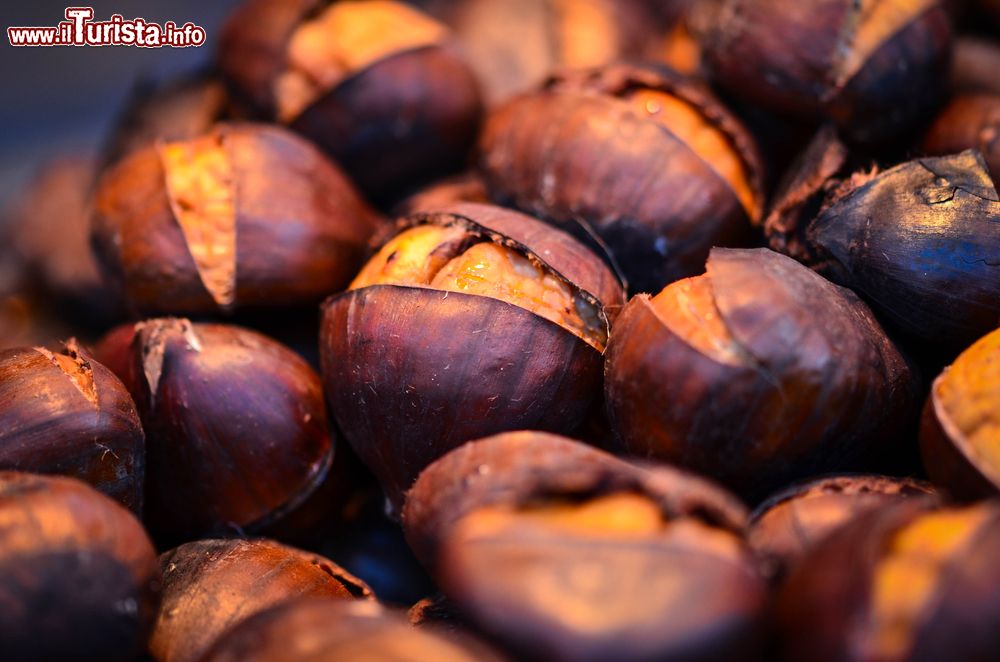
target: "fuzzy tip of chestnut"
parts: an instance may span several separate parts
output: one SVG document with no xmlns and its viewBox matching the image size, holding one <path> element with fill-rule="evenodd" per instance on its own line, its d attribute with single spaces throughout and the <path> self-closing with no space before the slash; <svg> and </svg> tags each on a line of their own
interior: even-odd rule
<svg viewBox="0 0 1000 662">
<path fill-rule="evenodd" d="M 312 303 L 344 287 L 359 264 L 378 219 L 343 173 L 308 142 L 284 129 L 262 124 L 217 124 L 208 133 L 191 139 L 156 143 L 138 150 L 105 172 L 96 187 L 91 239 L 109 285 L 140 313 L 222 315 L 236 310 Z"/>
<path fill-rule="evenodd" d="M 479 142 L 479 162 L 493 199 L 547 220 L 575 234 L 597 233 L 606 243 L 634 292 L 652 292 L 679 278 L 697 274 L 712 246 L 744 246 L 751 241 L 751 224 L 761 217 L 763 201 L 763 169 L 755 142 L 741 123 L 703 85 L 657 65 L 615 64 L 600 68 L 556 73 L 538 90 L 519 96 L 490 114 Z"/>
<path fill-rule="evenodd" d="M 69 340 L 57 352 L 41 347 L 0 350 L 0 469 L 73 476 L 90 484 L 137 513 L 142 513 L 146 462 L 145 437 L 133 399 L 119 379 L 78 344 L 76 340 Z"/>
<path fill-rule="evenodd" d="M 0 475 L 0 583 L 4 608 L 0 614 L 0 638 L 4 660 L 54 660 L 87 659 L 117 661 L 134 660 L 143 653 L 157 611 L 159 571 L 155 551 L 140 522 L 125 508 L 76 479 L 2 471 Z"/>
<path fill-rule="evenodd" d="M 835 285 L 793 260 L 766 249 L 713 249 L 704 275 L 672 283 L 654 298 L 642 294 L 632 299 L 617 320 L 606 352 L 605 395 L 612 428 L 630 453 L 675 463 L 709 475 L 743 494 L 757 498 L 795 478 L 842 469 L 859 469 L 891 453 L 917 411 L 918 379 L 865 304 L 850 291 Z"/>
<path fill-rule="evenodd" d="M 248 540 L 237 539 L 215 540 L 209 539 L 184 544 L 160 556 L 163 579 L 163 600 L 158 620 L 150 642 L 150 652 L 158 662 L 195 662 L 230 628 L 251 616 L 275 606 L 303 598 L 322 598 L 328 600 L 371 600 L 373 596 L 368 586 L 330 560 L 318 555 L 264 539 Z"/>
<path fill-rule="evenodd" d="M 721 659 L 755 650 L 765 590 L 741 536 L 747 513 L 737 499 L 712 483 L 669 467 L 642 468 L 577 442 L 550 434 L 526 431 L 506 433 L 467 443 L 427 467 L 408 494 L 402 522 L 408 539 L 460 613 L 514 649 L 564 660 L 636 660 L 676 658 Z"/>
<path fill-rule="evenodd" d="M 599 395 L 602 352 L 611 322 L 624 297 L 620 282 L 602 260 L 570 236 L 535 219 L 497 207 L 468 203 L 410 217 L 402 222 L 398 233 L 375 254 L 345 293 L 331 298 L 324 305 L 320 347 L 326 394 L 337 425 L 357 453 L 379 479 L 391 503 L 398 507 L 405 491 L 422 468 L 448 450 L 472 438 L 506 430 L 527 427 L 570 432 L 584 420 Z"/>
</svg>

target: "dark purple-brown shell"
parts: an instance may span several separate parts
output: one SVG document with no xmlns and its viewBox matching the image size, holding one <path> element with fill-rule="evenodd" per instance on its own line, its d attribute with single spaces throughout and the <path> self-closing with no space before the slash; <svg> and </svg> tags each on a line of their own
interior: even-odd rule
<svg viewBox="0 0 1000 662">
<path fill-rule="evenodd" d="M 553 76 L 539 91 L 518 97 L 495 111 L 488 120 L 480 141 L 480 162 L 492 197 L 572 231 L 579 231 L 581 222 L 593 228 L 605 241 L 624 272 L 632 292 L 654 292 L 675 279 L 699 273 L 711 246 L 742 246 L 750 242 L 750 223 L 760 216 L 763 201 L 761 161 L 749 133 L 705 88 L 662 67 L 623 64 Z M 681 100 L 701 115 L 704 122 L 722 134 L 747 174 L 752 207 L 745 208 L 730 183 L 684 141 L 658 121 L 625 100 L 631 93 L 647 91 L 660 92 Z"/>
<path fill-rule="evenodd" d="M 62 474 L 79 478 L 120 502 L 135 513 L 142 513 L 146 458 L 144 433 L 132 397 L 116 376 L 71 340 L 60 351 L 52 352 L 44 348 L 19 348 L 0 352 L 0 468 L 48 474 Z"/>
<path fill-rule="evenodd" d="M 506 430 L 528 428 L 570 432 L 582 422 L 600 396 L 601 353 L 593 346 L 554 323 L 516 305 L 488 297 L 403 285 L 374 285 L 337 295 L 325 302 L 321 336 L 321 354 L 327 398 L 337 425 L 362 459 L 377 476 L 390 499 L 399 506 L 402 494 L 427 464 L 464 441 Z M 475 233 L 541 261 L 612 318 L 624 297 L 618 280 L 598 257 L 567 235 L 536 220 L 508 210 L 470 203 L 412 217 L 408 224 L 462 224 Z"/>
<path fill-rule="evenodd" d="M 793 478 L 845 468 L 886 451 L 916 413 L 916 378 L 866 306 L 850 291 L 836 286 L 791 259 L 765 249 L 713 249 L 706 273 L 720 321 L 725 327 L 738 358 L 725 362 L 700 351 L 671 329 L 645 295 L 633 298 L 618 318 L 606 353 L 605 392 L 611 425 L 631 453 L 668 461 L 705 473 L 742 492 L 759 496 Z"/>
</svg>

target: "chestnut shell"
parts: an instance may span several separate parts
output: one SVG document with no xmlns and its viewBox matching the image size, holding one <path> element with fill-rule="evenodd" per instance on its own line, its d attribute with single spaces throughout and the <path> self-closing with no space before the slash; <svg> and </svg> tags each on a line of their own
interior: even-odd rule
<svg viewBox="0 0 1000 662">
<path fill-rule="evenodd" d="M 706 474 L 743 493 L 759 497 L 794 478 L 849 467 L 887 451 L 916 412 L 917 380 L 870 311 L 852 292 L 834 285 L 789 258 L 765 249 L 713 249 L 706 267 L 719 315 L 746 360 L 738 364 L 720 362 L 692 347 L 663 322 L 644 294 L 633 298 L 617 320 L 606 353 L 605 396 L 612 427 L 630 453 L 672 462 Z"/>
<path fill-rule="evenodd" d="M 344 600 L 373 597 L 366 585 L 324 557 L 266 540 L 203 540 L 186 544 L 163 554 L 160 559 L 163 576 L 163 603 L 150 644 L 150 652 L 158 662 L 192 662 L 199 659 L 227 631 L 242 621 L 269 608 L 305 597 Z"/>
<path fill-rule="evenodd" d="M 142 513 L 146 460 L 145 437 L 132 397 L 116 376 L 79 347 L 75 340 L 69 340 L 58 353 L 41 348 L 18 348 L 0 352 L 0 468 L 48 474 L 65 474 L 85 481 L 136 513 Z"/>
<path fill-rule="evenodd" d="M 1000 92 L 993 94 L 966 94 L 957 96 L 942 110 L 926 133 L 921 144 L 923 151 L 932 155 L 944 155 L 956 153 L 968 149 L 976 149 L 980 151 L 992 177 L 995 188 L 1000 184 Z"/>
<path fill-rule="evenodd" d="M 493 199 L 547 220 L 571 232 L 580 232 L 582 223 L 593 228 L 607 243 L 633 292 L 657 292 L 665 283 L 700 272 L 711 246 L 741 246 L 750 243 L 750 222 L 760 215 L 763 183 L 760 157 L 749 133 L 703 86 L 655 65 L 616 64 L 593 70 L 555 74 L 539 91 L 520 96 L 490 114 L 480 140 L 480 164 Z M 746 168 L 757 207 L 750 218 L 730 185 L 684 142 L 651 118 L 643 116 L 617 98 L 639 88 L 665 92 L 691 104 L 728 139 Z"/>
<path fill-rule="evenodd" d="M 321 355 L 327 399 L 337 425 L 356 452 L 378 478 L 391 502 L 398 507 L 406 490 L 426 464 L 463 442 L 499 431 L 527 428 L 570 432 L 583 421 L 600 393 L 601 355 L 594 347 L 561 327 L 518 306 L 487 297 L 410 286 L 378 285 L 352 290 L 331 298 L 322 306 Z M 602 261 L 569 236 L 517 212 L 472 203 L 456 205 L 445 211 L 411 217 L 412 222 L 445 223 L 460 221 L 534 255 L 605 306 L 609 318 L 623 297 L 618 281 Z"/>
<path fill-rule="evenodd" d="M 0 472 L 0 635 L 4 660 L 134 660 L 143 652 L 159 604 L 157 555 L 140 522 L 126 509 L 78 480 L 54 476 L 46 477 L 15 472 Z"/>
</svg>

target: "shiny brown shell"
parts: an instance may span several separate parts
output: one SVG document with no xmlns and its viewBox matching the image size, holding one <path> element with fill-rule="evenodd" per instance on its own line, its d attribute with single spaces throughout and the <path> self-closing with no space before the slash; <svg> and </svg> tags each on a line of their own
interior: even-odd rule
<svg viewBox="0 0 1000 662">
<path fill-rule="evenodd" d="M 195 662 L 225 633 L 240 622 L 272 607 L 306 597 L 313 597 L 336 601 L 372 597 L 367 585 L 324 557 L 266 540 L 203 540 L 186 544 L 163 554 L 159 559 L 163 575 L 163 603 L 150 643 L 150 653 L 159 662 Z"/>
<path fill-rule="evenodd" d="M 579 234 L 582 225 L 601 235 L 625 274 L 631 292 L 654 292 L 670 281 L 700 272 L 711 246 L 742 246 L 750 242 L 750 222 L 760 217 L 763 200 L 762 165 L 751 136 L 707 89 L 660 66 L 617 64 L 598 69 L 556 74 L 539 91 L 519 96 L 490 114 L 480 140 L 480 165 L 493 198 Z M 661 92 L 679 99 L 699 112 L 705 122 L 721 133 L 745 169 L 751 189 L 752 207 L 746 210 L 731 185 L 685 142 L 666 127 L 623 100 L 635 90 Z"/>
<path fill-rule="evenodd" d="M 495 432 L 526 427 L 569 432 L 582 422 L 599 396 L 602 360 L 599 350 L 560 326 L 521 307 L 486 297 L 414 286 L 376 285 L 346 292 L 327 300 L 322 311 L 321 354 L 326 393 L 334 419 L 361 459 L 374 471 L 391 501 L 398 506 L 404 493 L 423 467 L 458 444 Z M 410 218 L 409 223 L 462 224 L 480 234 L 539 260 L 604 310 L 605 319 L 610 319 L 624 297 L 618 279 L 598 257 L 567 235 L 529 217 L 508 210 L 469 203 Z"/>
<path fill-rule="evenodd" d="M 851 467 L 863 459 L 885 453 L 916 411 L 916 377 L 866 306 L 851 291 L 838 287 L 789 258 L 765 249 L 713 249 L 707 264 L 707 275 L 719 319 L 729 333 L 739 360 L 722 361 L 692 346 L 663 320 L 646 295 L 633 297 L 617 321 L 606 353 L 605 392 L 611 425 L 630 453 L 672 462 L 710 476 L 743 493 L 760 497 L 793 478 Z"/>
<path fill-rule="evenodd" d="M 145 436 L 132 397 L 116 376 L 82 349 L 75 340 L 69 340 L 57 353 L 41 348 L 18 348 L 0 352 L 0 469 L 66 475 L 83 480 L 138 514 L 142 513 L 146 462 Z"/>
<path fill-rule="evenodd" d="M 219 314 L 241 309 L 311 303 L 345 286 L 360 263 L 377 218 L 341 171 L 309 143 L 286 130 L 257 124 L 218 124 L 205 136 L 187 141 L 160 143 L 138 150 L 105 172 L 96 189 L 92 240 L 108 279 L 137 311 L 156 314 Z M 211 178 L 217 190 L 212 193 L 225 201 L 228 211 L 208 217 L 203 213 L 204 193 L 179 192 L 170 186 L 171 176 L 184 166 L 195 177 Z M 226 172 L 214 172 L 195 159 L 210 152 L 216 152 Z M 166 160 L 167 149 L 188 150 L 184 159 Z"/>
<path fill-rule="evenodd" d="M 120 661 L 136 660 L 143 652 L 159 605 L 157 555 L 140 522 L 128 510 L 76 479 L 0 471 L 0 639 L 5 660 L 56 660 L 85 659 Z"/>
</svg>

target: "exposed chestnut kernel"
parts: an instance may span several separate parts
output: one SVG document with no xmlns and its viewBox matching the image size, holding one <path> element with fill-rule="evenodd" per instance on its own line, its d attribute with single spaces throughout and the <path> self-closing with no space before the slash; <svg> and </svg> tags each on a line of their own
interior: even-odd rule
<svg viewBox="0 0 1000 662">
<path fill-rule="evenodd" d="M 853 140 L 868 143 L 883 143 L 904 134 L 934 109 L 945 93 L 952 42 L 949 16 L 936 0 L 724 0 L 704 43 L 707 66 L 715 80 L 728 91 L 758 105 L 786 115 L 832 120 Z"/>
<path fill-rule="evenodd" d="M 59 660 L 82 659 L 124 661 L 136 659 L 144 650 L 159 603 L 157 584 L 159 577 L 155 550 L 138 520 L 122 506 L 75 479 L 2 471 L 0 475 L 0 588 L 0 639 L 5 660 Z"/>
<path fill-rule="evenodd" d="M 1000 315 L 1000 278 L 996 277 L 1000 259 L 1000 199 L 980 154 L 972 149 L 952 156 L 916 159 L 881 172 L 877 168 L 838 179 L 846 154 L 829 132 L 821 133 L 812 144 L 790 183 L 777 196 L 777 202 L 764 224 L 771 246 L 815 268 L 829 278 L 860 293 L 891 326 L 911 337 L 933 344 L 942 351 L 955 352 L 997 326 Z"/>
<path fill-rule="evenodd" d="M 150 653 L 159 662 L 193 662 L 200 659 L 222 635 L 241 622 L 272 607 L 306 597 L 330 600 L 349 600 L 373 597 L 367 586 L 331 561 L 321 556 L 262 539 L 258 540 L 203 540 L 185 544 L 162 555 L 159 559 L 163 577 L 163 601 L 150 644 Z"/>
<path fill-rule="evenodd" d="M 924 412 L 920 436 L 921 449 L 926 469 L 932 478 L 955 496 L 970 499 L 992 496 L 1000 492 L 1000 329 L 982 338 L 964 352 L 934 381 Z"/>
<path fill-rule="evenodd" d="M 308 659 L 320 662 L 333 662 L 339 660 L 392 660 L 398 662 L 497 662 L 503 658 L 471 637 L 449 633 L 439 633 L 429 628 L 414 628 L 400 615 L 371 602 L 341 602 L 321 600 L 301 600 L 257 614 L 231 629 L 203 659 L 207 662 L 280 662 L 291 659 Z"/>
<path fill-rule="evenodd" d="M 408 495 L 402 521 L 409 541 L 431 569 L 444 593 L 474 622 L 512 648 L 539 658 L 583 660 L 712 659 L 752 656 L 757 644 L 755 629 L 765 593 L 741 534 L 747 514 L 733 497 L 705 480 L 665 467 L 651 472 L 571 440 L 538 432 L 514 432 L 470 442 L 444 456 L 426 468 Z"/>
<path fill-rule="evenodd" d="M 145 444 L 143 430 L 131 396 L 118 378 L 81 348 L 75 340 L 69 340 L 56 352 L 40 347 L 11 349 L 0 352 L 0 469 L 50 474 L 65 474 L 83 480 L 137 513 L 142 512 L 145 471 Z"/>
<path fill-rule="evenodd" d="M 883 507 L 901 499 L 933 496 L 937 492 L 929 483 L 909 478 L 898 478 L 869 474 L 856 474 L 826 477 L 792 486 L 771 497 L 757 507 L 751 515 L 747 541 L 764 563 L 766 573 L 778 580 L 807 553 L 825 540 L 832 531 L 871 509 Z"/>
<path fill-rule="evenodd" d="M 977 149 L 982 155 L 992 177 L 995 188 L 1000 182 L 1000 94 L 971 94 L 956 96 L 938 116 L 923 139 L 922 149 L 930 155 L 946 155 L 956 153 L 966 149 Z"/>
<path fill-rule="evenodd" d="M 916 378 L 866 306 L 851 292 L 836 286 L 792 260 L 766 249 L 713 249 L 705 275 L 672 283 L 654 298 L 642 294 L 632 299 L 617 320 L 606 354 L 605 394 L 612 427 L 630 453 L 665 460 L 705 473 L 746 494 L 760 496 L 796 477 L 846 468 L 889 450 L 916 410 Z"/>
<path fill-rule="evenodd" d="M 997 628 L 1000 614 L 995 597 L 1000 580 L 995 561 L 1000 539 L 1000 512 L 996 503 L 987 502 L 963 509 L 932 510 L 919 500 L 911 500 L 868 512 L 832 534 L 823 544 L 815 547 L 790 576 L 776 600 L 776 614 L 783 659 L 828 661 L 851 659 L 902 661 L 953 659 L 960 660 L 991 659 L 998 647 Z"/>
<path fill-rule="evenodd" d="M 570 431 L 586 417 L 600 391 L 602 353 L 610 321 L 624 297 L 618 280 L 599 258 L 569 236 L 534 219 L 508 210 L 472 203 L 455 205 L 443 211 L 409 217 L 398 234 L 371 259 L 346 292 L 325 302 L 320 348 L 331 413 L 359 456 L 377 476 L 390 499 L 395 504 L 422 468 L 446 451 L 476 436 L 525 426 Z"/>
<path fill-rule="evenodd" d="M 96 193 L 93 239 L 108 276 L 134 308 L 149 313 L 223 313 L 238 309 L 309 303 L 344 287 L 360 263 L 377 218 L 343 174 L 308 143 L 283 129 L 251 124 L 221 124 L 202 137 L 144 147 L 104 173 Z"/>
<path fill-rule="evenodd" d="M 250 0 L 233 15 L 222 37 L 219 66 L 238 90 L 260 109 L 308 137 L 335 158 L 369 196 L 379 199 L 390 197 L 404 187 L 459 169 L 477 129 L 481 107 L 475 78 L 453 47 L 447 27 L 419 11 L 400 2 L 381 0 L 326 2 L 322 0 Z"/>
<path fill-rule="evenodd" d="M 319 376 L 294 352 L 265 336 L 235 326 L 200 324 L 173 318 L 151 320 L 137 325 L 130 353 L 136 400 L 148 437 L 147 520 L 154 534 L 167 540 L 206 534 L 260 529 L 279 520 L 303 502 L 320 485 L 330 468 L 334 450 L 328 428 Z"/>
<path fill-rule="evenodd" d="M 633 291 L 656 291 L 675 279 L 698 273 L 712 245 L 743 245 L 749 241 L 750 222 L 759 219 L 763 202 L 761 166 L 755 145 L 743 127 L 705 88 L 662 67 L 615 64 L 601 69 L 556 75 L 539 91 L 519 97 L 491 114 L 480 142 L 480 160 L 492 197 L 576 232 L 581 221 L 590 226 L 606 241 Z"/>
</svg>

